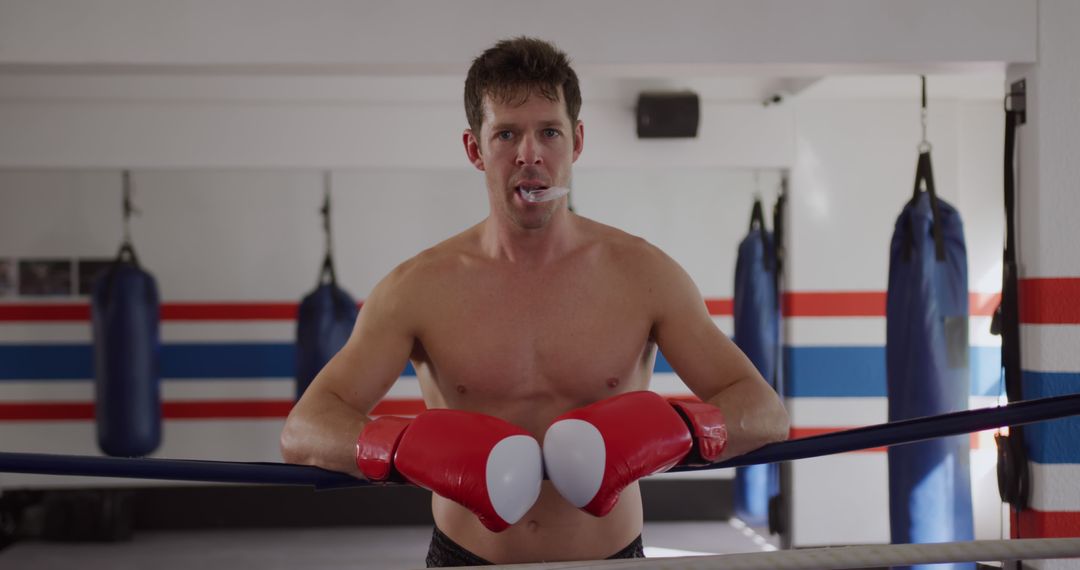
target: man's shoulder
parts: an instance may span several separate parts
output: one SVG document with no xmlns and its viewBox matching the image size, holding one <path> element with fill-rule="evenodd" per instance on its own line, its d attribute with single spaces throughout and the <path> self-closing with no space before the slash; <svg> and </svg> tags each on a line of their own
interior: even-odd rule
<svg viewBox="0 0 1080 570">
<path fill-rule="evenodd" d="M 688 274 L 678 262 L 659 247 L 640 237 L 602 224 L 597 224 L 596 231 L 605 263 L 599 264 L 605 274 L 617 278 L 626 293 L 635 295 L 640 307 L 655 318 L 668 314 L 672 306 L 681 306 L 685 299 L 701 297 Z"/>
<path fill-rule="evenodd" d="M 473 244 L 475 240 L 471 230 L 467 230 L 427 248 L 399 264 L 391 273 L 389 277 L 396 285 L 401 286 L 413 284 L 429 284 L 458 271 L 467 265 L 470 258 L 475 257 Z"/>
<path fill-rule="evenodd" d="M 667 257 L 662 250 L 644 238 L 625 231 L 593 220 L 583 219 L 592 243 L 596 245 L 606 254 L 621 264 L 629 264 L 635 266 L 650 265 L 661 261 Z"/>
<path fill-rule="evenodd" d="M 444 291 L 456 282 L 453 277 L 462 275 L 464 249 L 452 238 L 424 250 L 398 264 L 374 287 L 364 304 L 366 312 L 391 316 L 395 321 L 414 328 L 425 319 L 424 315 L 445 298 Z"/>
</svg>

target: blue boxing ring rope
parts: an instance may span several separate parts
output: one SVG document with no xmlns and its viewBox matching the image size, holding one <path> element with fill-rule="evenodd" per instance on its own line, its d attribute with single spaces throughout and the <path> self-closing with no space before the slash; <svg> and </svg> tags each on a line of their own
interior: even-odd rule
<svg viewBox="0 0 1080 570">
<path fill-rule="evenodd" d="M 678 467 L 671 471 L 688 471 L 787 461 L 873 448 L 905 444 L 935 438 L 962 434 L 1009 426 L 1052 420 L 1080 414 L 1080 394 L 1067 395 L 1022 401 L 1002 406 L 963 411 L 885 423 L 771 444 L 732 459 L 702 467 Z"/>
<path fill-rule="evenodd" d="M 677 467 L 671 471 L 692 471 L 787 461 L 885 446 L 899 445 L 934 438 L 1057 419 L 1080 414 L 1080 393 L 1018 402 L 1003 406 L 963 411 L 881 424 L 771 444 L 732 459 L 702 467 Z M 0 472 L 101 477 L 114 477 L 185 481 L 312 486 L 319 490 L 374 485 L 367 481 L 317 467 L 265 462 L 238 462 L 147 458 L 122 458 L 74 455 L 0 452 Z"/>
</svg>

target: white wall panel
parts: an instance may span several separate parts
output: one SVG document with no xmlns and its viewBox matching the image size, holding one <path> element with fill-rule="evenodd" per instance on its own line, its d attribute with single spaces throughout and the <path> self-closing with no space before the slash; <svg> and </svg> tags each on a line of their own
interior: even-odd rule
<svg viewBox="0 0 1080 570">
<path fill-rule="evenodd" d="M 884 453 L 851 453 L 840 455 L 802 460 L 792 463 L 793 494 L 796 498 L 793 508 L 793 544 L 803 547 L 840 544 L 889 543 L 887 475 L 887 461 Z"/>
</svg>

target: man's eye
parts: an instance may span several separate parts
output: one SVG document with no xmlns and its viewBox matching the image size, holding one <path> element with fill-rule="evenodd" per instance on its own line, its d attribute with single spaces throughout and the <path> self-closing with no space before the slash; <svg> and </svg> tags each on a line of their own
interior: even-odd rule
<svg viewBox="0 0 1080 570">
<path fill-rule="evenodd" d="M 511 139 L 513 135 L 510 131 L 499 131 L 501 132 L 497 133 L 497 138 L 501 140 L 506 141 Z"/>
<path fill-rule="evenodd" d="M 547 129 L 544 129 L 543 133 L 545 137 L 552 138 L 559 136 L 560 134 L 558 130 L 551 128 Z"/>
</svg>

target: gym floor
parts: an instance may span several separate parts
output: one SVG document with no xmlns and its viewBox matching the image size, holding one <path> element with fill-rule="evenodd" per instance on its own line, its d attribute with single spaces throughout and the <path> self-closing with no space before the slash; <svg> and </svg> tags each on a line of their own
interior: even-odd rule
<svg viewBox="0 0 1080 570">
<path fill-rule="evenodd" d="M 75 565 L 82 570 L 150 569 L 157 570 L 234 570 L 257 567 L 261 570 L 290 569 L 324 570 L 339 569 L 356 570 L 422 568 L 431 531 L 431 526 L 405 526 L 379 527 L 365 526 L 303 529 L 221 529 L 206 531 L 139 531 L 130 541 L 108 543 L 21 541 L 0 552 L 0 568 L 47 570 L 68 570 Z M 746 527 L 740 520 L 724 522 L 651 522 L 646 524 L 644 534 L 647 556 L 652 557 L 763 551 L 776 549 L 776 537 L 762 537 L 763 530 Z"/>
</svg>

